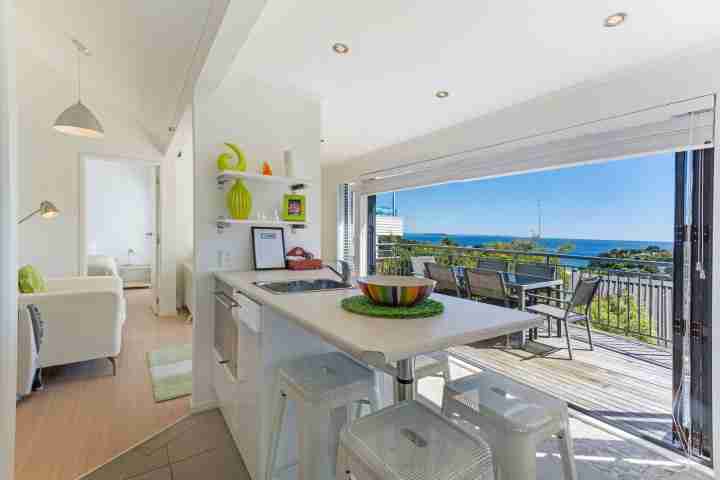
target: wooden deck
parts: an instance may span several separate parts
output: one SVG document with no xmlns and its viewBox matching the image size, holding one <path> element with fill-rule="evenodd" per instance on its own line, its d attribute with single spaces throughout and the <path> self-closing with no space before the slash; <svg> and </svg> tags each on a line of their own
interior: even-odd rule
<svg viewBox="0 0 720 480">
<path fill-rule="evenodd" d="M 562 399 L 575 408 L 636 434 L 665 442 L 670 442 L 671 422 L 672 371 L 667 366 L 672 354 L 668 351 L 651 347 L 600 332 L 594 333 L 595 351 L 590 351 L 586 342 L 573 340 L 574 360 L 568 360 L 565 338 L 547 337 L 545 332 L 541 331 L 538 341 L 528 343 L 524 349 L 508 349 L 483 345 L 472 345 L 460 347 L 451 350 L 458 358 L 476 366 L 488 368 Z M 585 338 L 584 329 L 570 327 L 573 338 Z"/>
</svg>

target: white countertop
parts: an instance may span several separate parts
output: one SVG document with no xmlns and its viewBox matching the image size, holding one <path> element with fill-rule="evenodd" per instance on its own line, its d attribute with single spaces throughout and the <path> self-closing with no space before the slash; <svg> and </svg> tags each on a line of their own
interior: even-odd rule
<svg viewBox="0 0 720 480">
<path fill-rule="evenodd" d="M 274 294 L 255 286 L 254 282 L 281 281 L 320 278 L 338 279 L 330 270 L 304 271 L 305 272 L 283 270 L 242 272 L 215 272 L 216 277 L 257 302 L 269 306 L 339 349 L 373 364 L 394 362 L 425 353 L 496 337 L 541 325 L 543 320 L 539 315 L 434 293 L 432 298 L 444 303 L 445 309 L 442 314 L 430 318 L 410 319 L 393 319 L 369 317 L 351 313 L 341 308 L 340 303 L 343 298 L 361 294 L 357 289 L 337 291 L 282 294 Z"/>
</svg>

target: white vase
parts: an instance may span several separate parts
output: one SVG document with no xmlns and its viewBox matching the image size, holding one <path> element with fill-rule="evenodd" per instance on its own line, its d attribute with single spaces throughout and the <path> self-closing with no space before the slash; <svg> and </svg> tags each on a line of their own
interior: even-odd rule
<svg viewBox="0 0 720 480">
<path fill-rule="evenodd" d="M 294 177 L 294 168 L 292 154 L 292 150 L 285 150 L 283 153 L 283 159 L 285 174 L 285 176 L 290 177 Z"/>
</svg>

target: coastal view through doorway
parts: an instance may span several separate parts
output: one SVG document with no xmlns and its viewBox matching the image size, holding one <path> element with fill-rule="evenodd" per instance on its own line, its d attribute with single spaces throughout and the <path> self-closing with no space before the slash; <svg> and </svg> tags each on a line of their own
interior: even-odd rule
<svg viewBox="0 0 720 480">
<path fill-rule="evenodd" d="M 568 300 L 582 278 L 597 277 L 601 281 L 589 306 L 591 332 L 587 332 L 584 323 L 570 324 L 564 330 L 559 319 L 550 321 L 519 348 L 510 348 L 506 341 L 455 348 L 451 352 L 456 359 L 483 368 L 487 368 L 566 400 L 574 409 L 650 441 L 680 451 L 691 451 L 700 461 L 709 459 L 709 441 L 690 446 L 687 437 L 690 427 L 690 355 L 684 338 L 673 327 L 674 304 L 677 300 L 674 234 L 681 205 L 693 205 L 698 161 L 694 153 L 670 153 L 476 181 L 453 183 L 379 194 L 369 202 L 375 230 L 375 255 L 368 259 L 370 273 L 432 276 L 427 262 L 453 273 L 457 284 L 450 293 L 485 302 L 485 298 L 471 293 L 464 270 L 496 268 L 508 276 L 537 271 L 538 264 L 558 285 L 533 292 L 517 308 L 532 309 L 535 303 L 564 308 L 557 299 Z M 518 292 L 512 288 L 512 277 L 508 277 L 507 296 L 517 298 Z M 692 184 L 679 190 L 679 177 Z M 353 251 L 346 240 L 345 253 Z M 685 211 L 679 215 L 684 224 Z"/>
</svg>

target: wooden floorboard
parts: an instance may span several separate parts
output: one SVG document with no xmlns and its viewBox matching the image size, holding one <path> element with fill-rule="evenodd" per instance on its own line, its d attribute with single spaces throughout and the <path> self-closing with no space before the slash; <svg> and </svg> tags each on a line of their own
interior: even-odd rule
<svg viewBox="0 0 720 480">
<path fill-rule="evenodd" d="M 538 341 L 528 344 L 524 350 L 517 349 L 489 348 L 485 345 L 465 346 L 452 349 L 459 357 L 479 366 L 491 369 L 546 392 L 596 416 L 619 425 L 633 432 L 649 436 L 658 440 L 668 440 L 671 432 L 672 377 L 671 370 L 661 366 L 599 347 L 590 352 L 588 343 L 573 341 L 575 360 L 568 360 L 565 338 L 544 337 L 542 332 Z M 625 346 L 632 352 L 638 346 L 630 343 Z M 615 347 L 622 348 L 622 340 L 615 339 Z M 580 330 L 570 331 L 575 335 L 581 335 Z M 541 357 L 534 354 L 546 354 Z"/>
<path fill-rule="evenodd" d="M 51 369 L 45 373 L 46 388 L 21 401 L 17 407 L 16 480 L 71 480 L 105 462 L 189 413 L 190 409 L 189 397 L 158 403 L 154 402 L 146 356 L 148 352 L 160 347 L 191 342 L 191 325 L 182 317 L 156 317 L 151 310 L 152 290 L 125 290 L 128 303 L 128 315 L 123 334 L 123 349 L 118 360 L 118 374 L 113 378 L 111 364 L 106 360 L 91 361 Z"/>
</svg>

